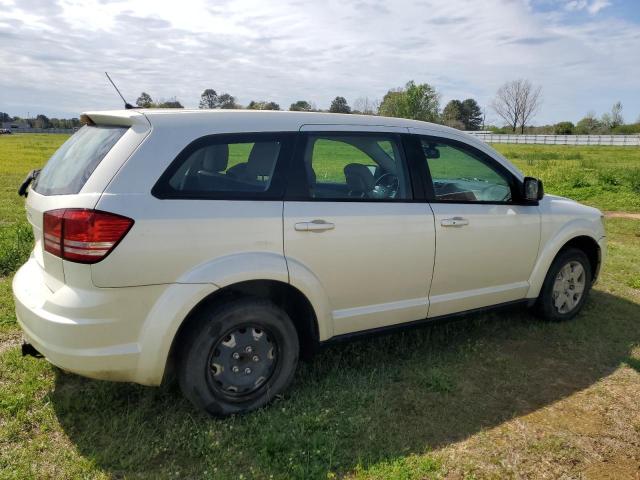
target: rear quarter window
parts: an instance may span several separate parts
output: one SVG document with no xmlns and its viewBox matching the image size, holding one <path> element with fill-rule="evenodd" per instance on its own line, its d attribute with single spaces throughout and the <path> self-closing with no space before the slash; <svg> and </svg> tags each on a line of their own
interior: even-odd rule
<svg viewBox="0 0 640 480">
<path fill-rule="evenodd" d="M 43 195 L 62 195 L 79 193 L 97 166 L 128 129 L 127 127 L 98 126 L 84 126 L 64 143 L 49 160 L 38 176 L 32 186 L 33 190 Z"/>
</svg>

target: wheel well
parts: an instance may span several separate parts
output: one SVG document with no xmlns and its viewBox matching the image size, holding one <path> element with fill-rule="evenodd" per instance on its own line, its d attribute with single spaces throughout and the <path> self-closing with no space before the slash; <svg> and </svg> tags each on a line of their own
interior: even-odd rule
<svg viewBox="0 0 640 480">
<path fill-rule="evenodd" d="M 297 330 L 300 347 L 300 356 L 304 359 L 309 359 L 317 352 L 319 345 L 319 335 L 316 315 L 308 299 L 296 288 L 286 283 L 272 280 L 253 280 L 233 284 L 216 291 L 198 303 L 187 316 L 180 326 L 173 340 L 165 372 L 171 372 L 175 359 L 176 348 L 180 343 L 181 336 L 187 331 L 197 312 L 227 301 L 243 297 L 255 297 L 265 299 L 270 301 L 287 312 Z"/>
<path fill-rule="evenodd" d="M 569 248 L 576 248 L 582 250 L 586 255 L 590 263 L 592 279 L 594 281 L 598 275 L 600 263 L 600 248 L 597 242 L 593 238 L 586 236 L 580 236 L 572 239 L 565 244 L 560 251 L 563 251 Z"/>
</svg>

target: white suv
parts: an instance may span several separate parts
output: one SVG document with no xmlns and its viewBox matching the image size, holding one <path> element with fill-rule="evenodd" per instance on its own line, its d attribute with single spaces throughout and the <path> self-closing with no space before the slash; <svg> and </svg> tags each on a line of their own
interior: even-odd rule
<svg viewBox="0 0 640 480">
<path fill-rule="evenodd" d="M 534 305 L 544 317 L 554 320 L 570 319 L 579 311 L 603 261 L 606 245 L 601 212 L 570 200 L 543 194 L 540 181 L 525 176 L 487 145 L 459 131 L 433 124 L 395 118 L 298 112 L 129 110 L 85 113 L 85 125 L 54 154 L 27 191 L 26 211 L 37 241 L 31 257 L 13 280 L 17 317 L 26 337 L 25 352 L 39 351 L 59 368 L 90 377 L 158 386 L 169 370 L 175 371 L 184 394 L 198 407 L 216 416 L 244 412 L 266 404 L 291 383 L 299 356 L 311 356 L 323 342 L 514 302 Z"/>
</svg>

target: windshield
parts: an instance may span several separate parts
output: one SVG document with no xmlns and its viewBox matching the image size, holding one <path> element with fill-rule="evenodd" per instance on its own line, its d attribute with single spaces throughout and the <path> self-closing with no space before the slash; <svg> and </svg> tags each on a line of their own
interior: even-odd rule
<svg viewBox="0 0 640 480">
<path fill-rule="evenodd" d="M 43 195 L 55 195 L 76 194 L 80 191 L 97 166 L 126 131 L 128 127 L 94 126 L 84 126 L 64 143 L 49 160 L 32 185 L 33 190 Z"/>
</svg>

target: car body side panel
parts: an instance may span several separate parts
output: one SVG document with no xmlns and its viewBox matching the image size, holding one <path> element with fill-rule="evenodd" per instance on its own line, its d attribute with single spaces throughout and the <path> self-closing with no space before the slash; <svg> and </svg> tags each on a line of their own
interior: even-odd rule
<svg viewBox="0 0 640 480">
<path fill-rule="evenodd" d="M 528 281 L 539 250 L 540 234 L 540 214 L 537 206 L 433 203 L 432 208 L 435 214 L 436 236 L 436 252 L 433 279 L 429 297 L 430 301 L 429 318 L 517 300 L 524 298 L 528 289 Z M 469 224 L 459 227 L 448 227 L 441 224 L 450 218 L 465 218 Z"/>
<path fill-rule="evenodd" d="M 192 272 L 216 259 L 235 254 L 254 252 L 280 256 L 282 266 L 278 270 L 280 277 L 286 281 L 286 267 L 282 251 L 282 201 L 168 200 L 159 200 L 147 194 L 104 194 L 96 208 L 135 218 L 135 224 L 115 250 L 103 261 L 91 266 L 93 283 L 101 287 L 118 287 L 183 282 Z M 210 277 L 199 276 L 199 281 L 213 282 L 216 275 L 209 269 Z M 252 265 L 242 264 L 248 278 L 252 272 Z"/>
<path fill-rule="evenodd" d="M 174 284 L 167 287 L 147 315 L 141 327 L 138 342 L 140 353 L 135 372 L 137 383 L 148 385 L 159 385 L 162 381 L 173 341 L 180 327 L 189 314 L 201 301 L 217 291 L 217 287 L 212 284 Z"/>
</svg>

